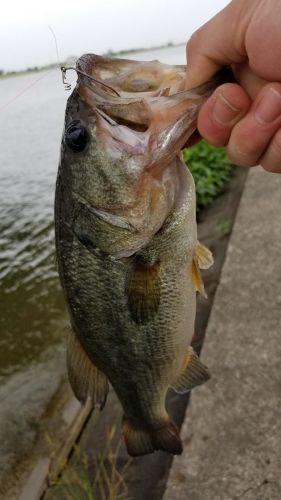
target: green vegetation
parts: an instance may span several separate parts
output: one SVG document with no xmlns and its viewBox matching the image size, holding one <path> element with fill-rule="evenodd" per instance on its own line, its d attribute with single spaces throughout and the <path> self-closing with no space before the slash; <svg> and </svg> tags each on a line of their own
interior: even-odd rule
<svg viewBox="0 0 281 500">
<path fill-rule="evenodd" d="M 228 180 L 233 166 L 228 158 L 224 149 L 211 146 L 202 140 L 197 144 L 183 150 L 183 157 L 194 178 L 196 188 L 197 206 L 197 211 L 211 204 L 216 197 L 223 189 L 227 180 Z"/>
<path fill-rule="evenodd" d="M 229 235 L 231 232 L 231 227 L 232 225 L 230 220 L 228 219 L 217 224 L 215 229 L 216 229 L 217 236 L 221 239 L 222 238 Z"/>
<path fill-rule="evenodd" d="M 93 453 L 89 455 L 87 451 L 83 448 L 81 444 L 75 446 L 71 458 L 61 476 L 56 480 L 50 481 L 51 488 L 49 488 L 47 496 L 49 500 L 128 500 L 127 488 L 125 480 L 126 472 L 131 462 L 130 457 L 119 469 L 117 463 L 117 459 L 120 449 L 121 441 L 116 442 L 116 428 L 112 427 L 107 434 L 104 453 L 96 453 L 93 449 Z M 62 467 L 66 466 L 66 462 L 61 464 Z"/>
</svg>

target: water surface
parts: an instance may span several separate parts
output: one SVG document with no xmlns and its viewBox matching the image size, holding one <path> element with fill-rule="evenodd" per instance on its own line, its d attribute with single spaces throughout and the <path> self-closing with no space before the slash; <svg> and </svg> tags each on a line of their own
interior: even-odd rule
<svg viewBox="0 0 281 500">
<path fill-rule="evenodd" d="M 35 359 L 51 344 L 57 341 L 60 337 L 64 311 L 62 297 L 59 287 L 54 256 L 53 210 L 54 190 L 66 94 L 61 84 L 59 71 L 51 71 L 46 73 L 32 74 L 0 80 L 0 107 L 11 100 L 39 78 L 44 77 L 19 97 L 1 110 L 0 115 L 1 144 L 0 151 L 0 201 L 1 207 L 0 230 L 0 325 L 1 329 L 0 348 L 0 377 L 14 372 Z"/>
</svg>

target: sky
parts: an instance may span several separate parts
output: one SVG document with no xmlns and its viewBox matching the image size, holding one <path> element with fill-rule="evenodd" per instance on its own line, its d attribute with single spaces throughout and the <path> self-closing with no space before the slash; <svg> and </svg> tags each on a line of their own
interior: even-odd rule
<svg viewBox="0 0 281 500">
<path fill-rule="evenodd" d="M 101 54 L 110 49 L 114 51 L 135 48 L 156 46 L 169 42 L 178 43 L 187 41 L 191 33 L 229 3 L 229 0 L 93 0 L 6 0 L 1 8 L 0 29 L 0 69 L 5 71 L 26 69 L 28 67 L 39 66 L 57 62 L 56 48 L 54 38 L 48 26 L 52 28 L 56 36 L 59 54 L 59 60 L 63 61 L 69 56 L 79 56 L 86 52 Z"/>
</svg>

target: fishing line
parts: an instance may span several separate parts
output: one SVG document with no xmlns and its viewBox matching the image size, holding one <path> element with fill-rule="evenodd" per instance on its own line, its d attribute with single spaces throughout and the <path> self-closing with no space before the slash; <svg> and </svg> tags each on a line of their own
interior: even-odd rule
<svg viewBox="0 0 281 500">
<path fill-rule="evenodd" d="M 66 71 L 70 70 L 74 70 L 77 74 L 81 74 L 89 79 L 113 92 L 116 96 L 120 97 L 120 94 L 112 87 L 103 82 L 98 79 L 93 77 L 94 76 L 89 75 L 74 67 L 69 67 L 61 66 L 58 47 L 57 39 L 54 31 L 50 25 L 47 25 L 54 39 L 57 61 L 58 65 L 62 73 L 62 80 L 66 91 L 67 90 L 71 90 L 71 84 L 66 81 Z M 0 107 L 0 112 L 7 107 L 15 101 L 41 80 L 45 78 L 49 73 L 52 68 L 51 67 L 48 71 L 32 82 L 28 85 L 11 99 L 1 106 Z"/>
<path fill-rule="evenodd" d="M 49 73 L 52 68 L 50 68 L 50 69 L 38 78 L 28 85 L 21 91 L 17 94 L 10 100 L 1 106 L 0 107 L 0 112 L 15 101 L 26 92 L 35 85 L 41 80 L 45 78 Z M 55 34 L 51 26 L 49 25 L 48 27 L 52 34 L 54 39 L 56 51 L 56 53 L 58 65 L 60 68 L 59 53 L 57 39 Z"/>
<path fill-rule="evenodd" d="M 48 25 L 48 27 L 53 36 L 55 44 L 57 60 L 58 65 L 60 68 L 60 62 L 58 46 L 57 39 L 55 34 L 54 31 L 50 25 Z"/>
<path fill-rule="evenodd" d="M 46 72 L 30 84 L 17 94 L 9 101 L 0 107 L 0 111 L 4 109 L 9 105 L 19 98 L 22 95 L 26 92 L 37 83 L 44 78 L 50 73 L 48 72 Z"/>
<path fill-rule="evenodd" d="M 55 42 L 56 52 L 58 64 L 60 67 L 62 74 L 62 79 L 65 90 L 70 91 L 71 89 L 71 83 L 67 82 L 66 79 L 66 71 L 68 70 L 72 70 L 76 71 L 77 74 L 80 74 L 97 83 L 105 87 L 116 94 L 119 98 L 120 96 L 116 90 L 110 86 L 99 80 L 98 79 L 91 76 L 74 67 L 69 67 L 61 66 L 60 64 L 60 60 L 58 46 L 57 39 L 55 34 L 54 31 L 50 25 L 48 27 L 52 34 Z"/>
</svg>

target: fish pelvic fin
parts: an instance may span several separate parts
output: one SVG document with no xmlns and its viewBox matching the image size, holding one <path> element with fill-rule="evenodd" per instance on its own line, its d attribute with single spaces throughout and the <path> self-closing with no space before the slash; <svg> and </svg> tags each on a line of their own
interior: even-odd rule
<svg viewBox="0 0 281 500">
<path fill-rule="evenodd" d="M 196 247 L 193 259 L 192 266 L 192 281 L 194 285 L 196 291 L 197 291 L 207 299 L 207 296 L 201 274 L 200 269 L 206 269 L 210 268 L 213 264 L 214 260 L 212 254 L 210 250 L 198 241 Z"/>
<path fill-rule="evenodd" d="M 206 298 L 207 298 L 207 296 L 204 285 L 199 266 L 197 256 L 196 258 L 196 254 L 193 259 L 192 264 L 191 274 L 192 282 L 196 291 L 197 291 Z"/>
<path fill-rule="evenodd" d="M 128 273 L 126 284 L 127 303 L 131 317 L 137 324 L 145 324 L 152 320 L 157 312 L 160 302 L 161 287 L 160 280 L 160 263 L 158 261 L 151 265 L 142 262 L 140 258 L 136 257 L 131 269 Z"/>
<path fill-rule="evenodd" d="M 174 423 L 169 420 L 161 427 L 154 429 L 149 429 L 137 426 L 130 420 L 125 417 L 123 423 L 123 433 L 127 451 L 130 456 L 135 457 L 151 453 L 157 450 L 161 450 L 175 455 L 177 454 L 181 454 L 183 450 L 181 441 L 178 430 Z"/>
<path fill-rule="evenodd" d="M 67 362 L 68 376 L 71 387 L 77 399 L 84 405 L 89 397 L 93 407 L 99 407 L 101 411 L 105 404 L 109 388 L 107 378 L 92 362 L 82 347 L 75 333 L 72 330 L 69 335 L 69 339 L 67 349 Z"/>
<path fill-rule="evenodd" d="M 172 385 L 173 390 L 180 394 L 188 392 L 196 386 L 201 385 L 205 382 L 210 379 L 210 374 L 208 369 L 202 362 L 192 347 L 190 345 L 188 352 L 185 363 L 184 369 L 177 381 Z"/>
</svg>

